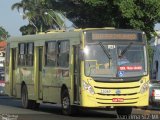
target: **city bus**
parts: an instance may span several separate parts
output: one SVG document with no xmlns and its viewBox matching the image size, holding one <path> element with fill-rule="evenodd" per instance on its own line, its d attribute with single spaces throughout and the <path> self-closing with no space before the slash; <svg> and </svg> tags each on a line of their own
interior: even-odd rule
<svg viewBox="0 0 160 120">
<path fill-rule="evenodd" d="M 84 29 L 76 29 L 72 31 L 56 31 L 49 33 L 22 36 L 18 37 L 12 37 L 7 40 L 5 68 L 5 88 L 7 94 L 16 98 L 21 99 L 23 108 L 38 108 L 41 103 L 47 103 L 60 104 L 62 108 L 62 113 L 68 115 L 74 114 L 78 108 L 103 109 L 111 108 L 116 111 L 118 115 L 131 115 L 133 107 L 141 107 L 148 106 L 149 92 L 149 77 L 148 62 L 146 40 L 145 33 L 138 30 L 123 29 L 107 28 L 88 28 Z"/>
</svg>

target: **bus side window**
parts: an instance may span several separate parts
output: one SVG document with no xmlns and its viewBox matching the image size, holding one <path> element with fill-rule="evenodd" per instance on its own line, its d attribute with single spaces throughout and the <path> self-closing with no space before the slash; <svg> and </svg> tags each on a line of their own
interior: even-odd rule
<svg viewBox="0 0 160 120">
<path fill-rule="evenodd" d="M 46 66 L 56 66 L 56 42 L 46 42 L 45 49 L 46 47 L 45 54 L 45 60 Z"/>
<path fill-rule="evenodd" d="M 26 44 L 22 43 L 18 45 L 20 46 L 19 47 L 18 60 L 18 65 L 23 66 L 25 66 L 25 62 L 26 58 L 25 53 L 26 52 L 25 45 Z"/>
<path fill-rule="evenodd" d="M 58 59 L 57 63 L 58 61 L 58 66 L 61 67 L 65 67 L 65 68 L 69 67 L 69 50 L 70 46 L 69 45 L 69 41 L 61 41 L 58 47 L 59 49 L 58 55 Z"/>
<path fill-rule="evenodd" d="M 26 61 L 26 65 L 29 66 L 33 66 L 34 56 L 34 43 L 28 43 L 27 46 L 27 50 Z"/>
</svg>

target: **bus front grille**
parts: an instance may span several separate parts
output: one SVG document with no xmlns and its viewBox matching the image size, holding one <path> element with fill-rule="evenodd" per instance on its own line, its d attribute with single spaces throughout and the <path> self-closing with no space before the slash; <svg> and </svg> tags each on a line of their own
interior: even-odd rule
<svg viewBox="0 0 160 120">
<path fill-rule="evenodd" d="M 139 93 L 134 93 L 122 94 L 107 94 L 97 93 L 98 95 L 107 96 L 124 96 L 137 95 Z"/>
<path fill-rule="evenodd" d="M 140 86 L 127 87 L 104 87 L 94 86 L 94 88 L 101 89 L 130 89 L 139 88 Z"/>
<path fill-rule="evenodd" d="M 125 103 L 114 103 L 115 104 L 122 104 L 120 105 L 127 104 L 136 104 L 138 102 L 129 102 Z M 100 104 L 114 104 L 112 103 L 110 103 L 98 102 Z"/>
<path fill-rule="evenodd" d="M 140 98 L 138 97 L 134 98 L 126 98 L 123 100 L 136 100 Z M 107 99 L 99 98 L 95 98 L 98 100 L 113 100 L 111 99 Z"/>
</svg>

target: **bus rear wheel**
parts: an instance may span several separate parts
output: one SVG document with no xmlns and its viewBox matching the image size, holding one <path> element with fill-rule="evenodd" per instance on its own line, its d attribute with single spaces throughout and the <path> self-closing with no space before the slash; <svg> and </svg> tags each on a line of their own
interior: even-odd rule
<svg viewBox="0 0 160 120">
<path fill-rule="evenodd" d="M 116 109 L 118 116 L 130 116 L 132 112 L 132 107 L 119 107 Z"/>
<path fill-rule="evenodd" d="M 30 103 L 33 103 L 29 100 L 28 99 L 28 91 L 26 85 L 24 85 L 22 86 L 21 99 L 22 103 L 22 107 L 26 109 L 29 108 L 31 108 L 32 104 Z"/>
</svg>

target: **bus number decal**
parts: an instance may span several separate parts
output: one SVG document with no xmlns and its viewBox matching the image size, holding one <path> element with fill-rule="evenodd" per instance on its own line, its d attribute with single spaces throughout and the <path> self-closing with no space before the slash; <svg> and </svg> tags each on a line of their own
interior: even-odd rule
<svg viewBox="0 0 160 120">
<path fill-rule="evenodd" d="M 107 89 L 101 89 L 101 94 L 107 94 L 111 93 L 111 90 Z"/>
</svg>

